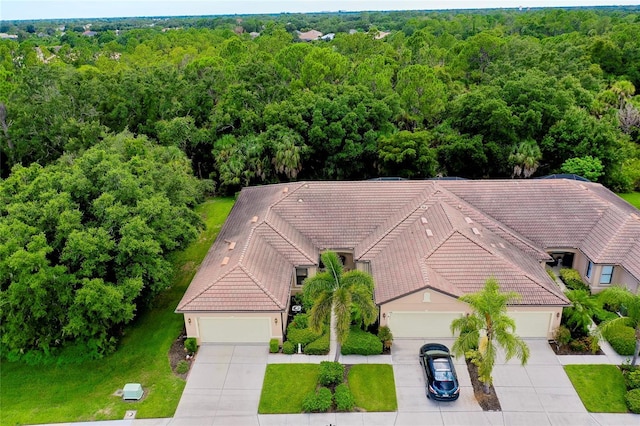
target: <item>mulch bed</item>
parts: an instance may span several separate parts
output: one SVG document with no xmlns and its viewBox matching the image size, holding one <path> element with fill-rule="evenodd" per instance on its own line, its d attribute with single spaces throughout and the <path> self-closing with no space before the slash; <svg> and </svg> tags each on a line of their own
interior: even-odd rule
<svg viewBox="0 0 640 426">
<path fill-rule="evenodd" d="M 556 355 L 606 355 L 600 348 L 596 353 L 589 351 L 573 351 L 569 345 L 558 345 L 553 341 L 548 341 L 549 345 Z"/>
<path fill-rule="evenodd" d="M 194 358 L 187 359 L 186 356 L 187 354 L 184 347 L 184 340 L 186 339 L 186 335 L 182 334 L 176 339 L 175 339 L 170 348 L 168 354 L 169 361 L 171 366 L 171 368 L 175 375 L 181 378 L 186 380 L 188 374 L 188 370 L 186 373 L 182 374 L 177 373 L 176 370 L 178 363 L 183 360 L 188 362 L 190 368 Z"/>
<path fill-rule="evenodd" d="M 484 411 L 501 411 L 501 406 L 493 385 L 491 385 L 489 394 L 485 393 L 483 385 L 478 378 L 477 366 L 467 360 L 467 366 L 474 392 L 474 395 L 479 404 Z"/>
</svg>

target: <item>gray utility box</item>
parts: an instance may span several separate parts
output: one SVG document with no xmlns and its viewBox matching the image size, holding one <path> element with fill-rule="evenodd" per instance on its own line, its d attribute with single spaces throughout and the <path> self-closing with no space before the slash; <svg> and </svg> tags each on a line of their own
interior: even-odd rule
<svg viewBox="0 0 640 426">
<path fill-rule="evenodd" d="M 123 400 L 138 400 L 142 398 L 143 394 L 143 390 L 141 384 L 137 383 L 129 383 L 124 386 L 123 393 Z"/>
</svg>

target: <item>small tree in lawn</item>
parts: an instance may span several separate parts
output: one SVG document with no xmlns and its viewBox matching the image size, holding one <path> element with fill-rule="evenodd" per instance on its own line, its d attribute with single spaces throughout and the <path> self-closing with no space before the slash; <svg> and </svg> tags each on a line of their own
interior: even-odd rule
<svg viewBox="0 0 640 426">
<path fill-rule="evenodd" d="M 636 340 L 634 354 L 632 360 L 632 365 L 635 366 L 637 361 L 638 353 L 640 350 L 640 294 L 635 294 L 623 287 L 619 286 L 613 286 L 600 293 L 599 298 L 603 303 L 620 307 L 624 314 L 623 316 L 606 321 L 599 325 L 599 330 L 604 334 L 610 331 L 627 326 L 634 328 Z"/>
<path fill-rule="evenodd" d="M 331 251 L 327 251 L 320 255 L 326 270 L 305 280 L 303 288 L 304 299 L 313 301 L 313 305 L 309 313 L 309 325 L 312 330 L 319 332 L 328 319 L 332 319 L 332 330 L 335 334 L 337 342 L 335 361 L 337 362 L 341 351 L 341 347 L 349 333 L 352 309 L 356 307 L 365 325 L 370 325 L 375 321 L 377 314 L 377 308 L 373 300 L 373 291 L 374 285 L 373 278 L 365 272 L 354 270 L 343 272 L 343 266 L 337 254 Z"/>
<path fill-rule="evenodd" d="M 456 356 L 463 355 L 467 352 L 477 348 L 477 361 L 479 379 L 484 384 L 484 393 L 489 393 L 492 382 L 492 371 L 496 360 L 497 350 L 496 343 L 504 349 L 507 361 L 515 356 L 525 365 L 529 357 L 529 349 L 525 342 L 515 334 L 515 321 L 507 315 L 507 302 L 519 298 L 519 294 L 514 292 L 500 292 L 498 283 L 493 277 L 486 281 L 484 289 L 479 292 L 462 296 L 460 300 L 469 304 L 473 312 L 469 315 L 458 318 L 452 321 L 451 326 L 452 333 L 461 332 L 452 347 L 452 351 Z"/>
</svg>

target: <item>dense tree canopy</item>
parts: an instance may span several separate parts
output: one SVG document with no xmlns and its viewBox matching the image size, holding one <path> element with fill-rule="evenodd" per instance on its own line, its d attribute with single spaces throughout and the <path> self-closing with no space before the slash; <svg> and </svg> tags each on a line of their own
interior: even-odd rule
<svg viewBox="0 0 640 426">
<path fill-rule="evenodd" d="M 137 308 L 148 304 L 156 294 L 168 286 L 172 271 L 171 265 L 163 256 L 196 238 L 201 220 L 190 208 L 201 197 L 203 186 L 192 176 L 189 162 L 178 148 L 156 146 L 143 137 L 123 133 L 106 139 L 76 157 L 67 154 L 45 167 L 33 162 L 30 166 L 15 165 L 9 178 L 0 182 L 0 342 L 3 354 L 13 357 L 47 355 L 71 346 L 89 356 L 98 356 L 113 349 L 119 328 L 133 319 Z"/>
</svg>

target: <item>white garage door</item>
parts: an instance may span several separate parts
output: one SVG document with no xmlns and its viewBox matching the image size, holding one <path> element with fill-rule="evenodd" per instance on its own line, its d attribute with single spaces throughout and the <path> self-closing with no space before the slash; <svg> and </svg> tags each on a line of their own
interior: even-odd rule
<svg viewBox="0 0 640 426">
<path fill-rule="evenodd" d="M 268 343 L 270 339 L 270 318 L 209 318 L 203 317 L 199 319 L 200 338 L 203 343 Z"/>
<path fill-rule="evenodd" d="M 389 319 L 389 327 L 395 338 L 425 338 L 440 337 L 445 338 L 453 336 L 450 330 L 450 325 L 453 319 L 460 317 L 464 314 L 460 312 L 392 312 Z"/>
<path fill-rule="evenodd" d="M 509 315 L 516 321 L 516 334 L 522 337 L 534 337 L 547 338 L 547 334 L 550 326 L 552 316 L 552 312 L 509 312 Z"/>
</svg>

